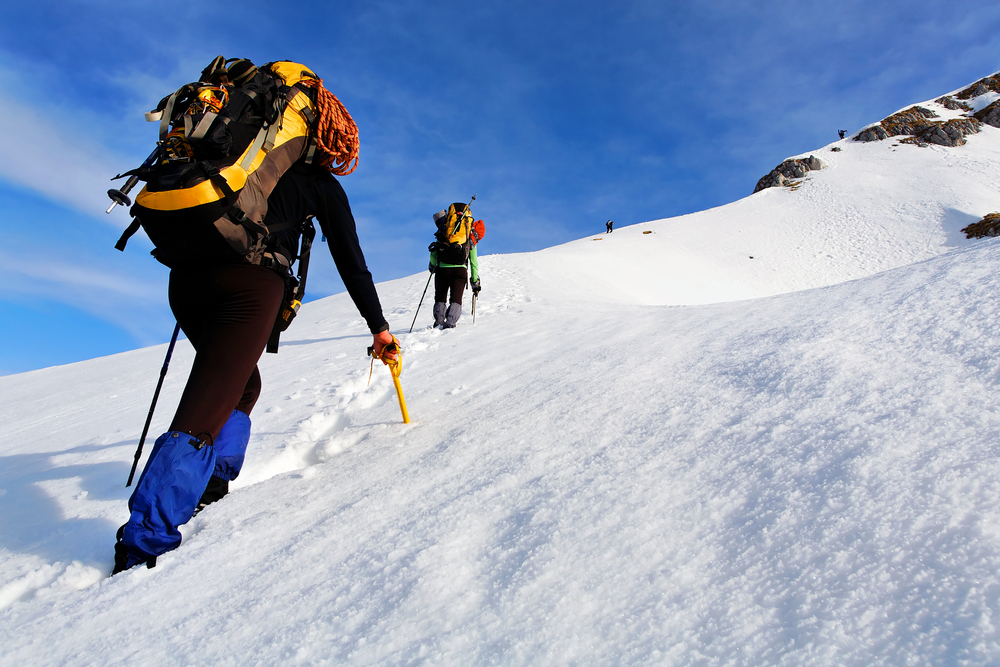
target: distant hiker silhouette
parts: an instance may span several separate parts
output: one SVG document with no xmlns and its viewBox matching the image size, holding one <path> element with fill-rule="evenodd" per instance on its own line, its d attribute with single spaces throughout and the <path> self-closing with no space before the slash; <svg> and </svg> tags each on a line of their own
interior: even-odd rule
<svg viewBox="0 0 1000 667">
<path fill-rule="evenodd" d="M 614 222 L 612 220 L 608 220 L 606 223 L 606 233 L 612 233 L 613 229 Z"/>
<path fill-rule="evenodd" d="M 484 226 L 482 220 L 474 221 L 471 211 L 464 203 L 456 202 L 432 216 L 437 227 L 436 241 L 429 246 L 430 258 L 428 269 L 435 276 L 435 302 L 433 308 L 434 326 L 438 328 L 454 328 L 461 315 L 463 293 L 471 271 L 471 287 L 474 295 L 478 295 L 481 289 L 478 265 L 477 245 L 484 235 Z"/>
</svg>

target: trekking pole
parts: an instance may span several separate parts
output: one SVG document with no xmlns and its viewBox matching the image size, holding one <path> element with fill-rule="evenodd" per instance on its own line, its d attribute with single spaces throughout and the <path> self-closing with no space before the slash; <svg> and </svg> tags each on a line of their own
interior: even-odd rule
<svg viewBox="0 0 1000 667">
<path fill-rule="evenodd" d="M 413 321 L 409 330 L 409 333 L 412 333 L 413 328 L 423 300 L 426 294 L 430 282 L 433 277 L 433 273 L 431 273 L 429 277 L 426 285 L 417 308 Z"/>
<path fill-rule="evenodd" d="M 120 205 L 127 207 L 131 205 L 131 200 L 128 195 L 133 188 L 140 180 L 133 172 L 129 177 L 124 185 L 121 189 L 109 189 L 107 193 L 112 202 L 106 212 L 108 215 L 116 206 Z M 160 151 L 159 144 L 143 163 L 141 167 L 135 171 L 143 171 L 149 168 L 155 163 Z M 111 179 L 114 180 L 125 175 L 119 174 Z"/>
<path fill-rule="evenodd" d="M 473 296 L 473 304 L 472 308 L 473 324 L 475 324 L 475 309 L 477 297 L 479 295 L 475 294 Z M 477 194 L 474 194 L 471 199 L 469 203 L 466 207 L 466 212 L 470 214 L 470 218 L 471 216 L 471 205 L 476 199 Z"/>
<path fill-rule="evenodd" d="M 131 485 L 139 461 L 141 457 L 143 447 L 154 412 L 155 407 L 168 367 L 180 328 L 179 322 L 175 326 L 162 368 L 161 369 L 158 381 L 147 417 L 134 458 L 132 468 L 126 486 L 127 488 Z"/>
</svg>

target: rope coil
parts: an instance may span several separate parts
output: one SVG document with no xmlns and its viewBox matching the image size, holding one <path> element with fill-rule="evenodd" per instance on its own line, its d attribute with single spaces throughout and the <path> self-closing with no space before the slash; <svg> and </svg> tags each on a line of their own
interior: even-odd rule
<svg viewBox="0 0 1000 667">
<path fill-rule="evenodd" d="M 315 88 L 318 117 L 316 124 L 317 163 L 336 175 L 348 175 L 357 168 L 360 144 L 358 126 L 340 100 L 326 89 L 322 84 L 322 79 L 304 78 L 300 85 Z"/>
</svg>

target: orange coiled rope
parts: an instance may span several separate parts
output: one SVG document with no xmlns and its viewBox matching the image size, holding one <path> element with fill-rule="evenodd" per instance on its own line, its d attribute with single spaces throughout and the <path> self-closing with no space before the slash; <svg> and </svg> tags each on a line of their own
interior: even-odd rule
<svg viewBox="0 0 1000 667">
<path fill-rule="evenodd" d="M 342 103 L 322 85 L 322 79 L 305 78 L 301 81 L 301 85 L 315 88 L 318 117 L 316 128 L 317 155 L 316 162 L 336 175 L 346 175 L 351 173 L 357 168 L 359 153 L 359 132 L 355 122 Z"/>
</svg>

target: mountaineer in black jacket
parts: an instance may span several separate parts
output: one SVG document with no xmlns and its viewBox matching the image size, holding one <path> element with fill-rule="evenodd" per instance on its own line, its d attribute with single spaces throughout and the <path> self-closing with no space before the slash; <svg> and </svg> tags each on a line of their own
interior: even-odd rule
<svg viewBox="0 0 1000 667">
<path fill-rule="evenodd" d="M 198 507 L 222 498 L 241 469 L 250 433 L 250 413 L 260 395 L 261 379 L 256 364 L 269 338 L 283 298 L 291 260 L 296 256 L 300 234 L 298 224 L 314 214 L 327 238 L 331 253 L 348 291 L 371 330 L 376 356 L 393 341 L 357 236 L 355 223 L 345 192 L 336 179 L 325 169 L 297 164 L 284 174 L 270 196 L 265 224 L 277 231 L 271 236 L 264 265 L 250 265 L 235 253 L 221 250 L 215 261 L 171 267 L 168 296 L 176 319 L 196 350 L 193 366 L 169 431 L 158 438 L 129 504 L 130 520 L 118 531 L 114 573 L 145 563 L 152 567 L 157 556 L 177 547 L 182 539 L 177 527 L 187 522 Z M 387 357 L 396 358 L 396 351 L 387 351 Z"/>
</svg>

